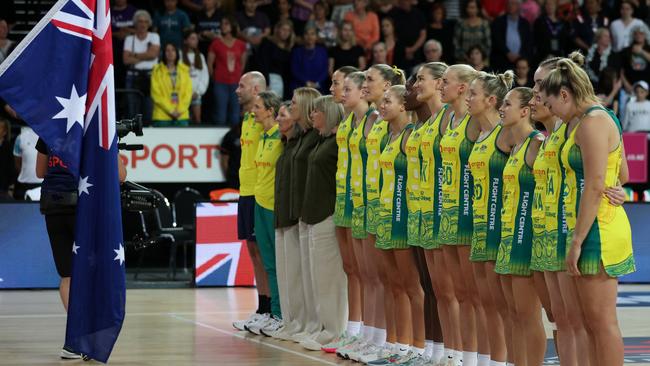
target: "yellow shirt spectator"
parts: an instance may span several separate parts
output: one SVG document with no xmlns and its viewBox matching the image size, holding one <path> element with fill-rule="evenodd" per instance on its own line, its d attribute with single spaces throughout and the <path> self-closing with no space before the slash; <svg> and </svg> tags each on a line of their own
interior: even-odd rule
<svg viewBox="0 0 650 366">
<path fill-rule="evenodd" d="M 151 79 L 151 97 L 153 101 L 153 113 L 152 117 L 155 126 L 187 126 L 189 123 L 189 108 L 192 97 L 192 83 L 188 67 L 182 63 L 178 63 L 174 72 L 170 72 L 169 68 L 164 63 L 159 63 L 153 68 Z M 178 113 L 177 119 L 171 116 L 174 112 Z"/>
</svg>

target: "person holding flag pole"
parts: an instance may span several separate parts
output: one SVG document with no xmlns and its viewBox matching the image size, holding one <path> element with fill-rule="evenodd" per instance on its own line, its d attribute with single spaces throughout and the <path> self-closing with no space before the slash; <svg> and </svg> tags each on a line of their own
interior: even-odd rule
<svg viewBox="0 0 650 366">
<path fill-rule="evenodd" d="M 118 338 L 125 315 L 125 253 L 122 238 L 118 169 L 114 84 L 112 57 L 112 41 L 109 0 L 59 0 L 0 66 L 0 95 L 36 132 L 47 147 L 48 155 L 58 157 L 65 165 L 76 188 L 76 217 L 74 237 L 66 335 L 64 347 L 74 353 L 83 354 L 85 359 L 92 359 L 106 363 Z"/>
</svg>

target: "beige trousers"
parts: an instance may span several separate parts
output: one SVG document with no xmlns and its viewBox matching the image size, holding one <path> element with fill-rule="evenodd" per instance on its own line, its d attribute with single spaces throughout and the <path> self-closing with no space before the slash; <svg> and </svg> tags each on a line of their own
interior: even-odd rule
<svg viewBox="0 0 650 366">
<path fill-rule="evenodd" d="M 315 294 L 314 290 L 311 270 L 310 239 L 310 234 L 309 226 L 300 220 L 299 225 L 300 251 L 301 267 L 302 271 L 301 275 L 305 310 L 305 323 L 304 331 L 310 338 L 314 338 L 318 336 L 322 329 L 322 325 L 317 316 Z"/>
<path fill-rule="evenodd" d="M 335 233 L 335 227 L 332 216 L 317 224 L 308 226 L 309 236 L 309 250 L 312 285 L 314 296 L 316 315 L 321 333 L 314 339 L 321 344 L 328 343 L 341 334 L 345 328 L 348 313 L 347 290 L 347 278 L 343 270 L 343 266 L 339 248 Z"/>
<path fill-rule="evenodd" d="M 298 229 L 298 224 L 286 228 L 276 229 L 276 268 L 282 314 L 286 333 L 295 334 L 300 332 L 304 329 L 305 319 L 305 309 L 302 288 L 300 250 L 300 245 Z"/>
</svg>

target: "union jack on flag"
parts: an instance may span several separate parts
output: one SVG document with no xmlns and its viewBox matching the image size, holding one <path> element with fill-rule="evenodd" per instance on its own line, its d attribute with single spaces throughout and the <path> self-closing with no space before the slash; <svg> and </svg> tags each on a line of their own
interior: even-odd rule
<svg viewBox="0 0 650 366">
<path fill-rule="evenodd" d="M 237 238 L 237 203 L 197 203 L 196 210 L 196 286 L 251 286 L 255 285 L 252 263 L 245 243 Z"/>
<path fill-rule="evenodd" d="M 107 362 L 122 326 L 125 312 L 125 281 L 117 159 L 111 29 L 109 0 L 59 0 L 53 7 L 0 66 L 0 96 L 27 122 L 46 144 L 50 150 L 63 160 L 78 183 L 78 198 L 75 240 L 72 248 L 73 263 L 65 345 L 76 352 L 81 353 L 101 362 Z"/>
</svg>

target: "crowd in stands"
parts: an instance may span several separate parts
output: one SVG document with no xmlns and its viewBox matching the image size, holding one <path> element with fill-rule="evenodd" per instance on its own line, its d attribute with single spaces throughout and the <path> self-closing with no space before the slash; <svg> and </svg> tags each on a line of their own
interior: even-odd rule
<svg viewBox="0 0 650 366">
<path fill-rule="evenodd" d="M 146 113 L 144 118 L 159 126 L 201 123 L 236 124 L 241 114 L 235 93 L 238 78 L 246 71 L 257 70 L 265 74 L 271 90 L 287 99 L 295 88 L 309 86 L 324 92 L 334 69 L 347 65 L 364 69 L 372 64 L 384 63 L 396 66 L 410 73 L 423 62 L 467 63 L 479 70 L 500 72 L 510 69 L 517 71 L 517 86 L 530 86 L 533 67 L 550 56 L 565 56 L 577 48 L 587 57 L 586 69 L 598 93 L 607 105 L 622 116 L 635 82 L 650 79 L 649 14 L 647 0 L 590 0 L 578 1 L 556 0 L 439 1 L 413 0 L 246 0 L 239 2 L 224 0 L 165 0 L 161 6 L 153 1 L 115 0 L 112 8 L 116 79 L 119 86 L 137 90 L 145 96 L 144 104 L 131 102 L 128 114 L 141 107 L 143 111 L 153 110 L 153 117 Z M 173 49 L 181 66 L 175 67 L 167 56 Z M 0 22 L 0 54 L 3 48 L 3 26 Z M 158 78 L 152 76 L 156 68 L 160 69 Z"/>
<path fill-rule="evenodd" d="M 115 73 L 118 101 L 118 118 L 143 112 L 145 121 L 156 126 L 182 126 L 201 123 L 235 125 L 240 119 L 240 109 L 235 92 L 239 77 L 246 71 L 257 70 L 264 74 L 271 90 L 287 99 L 295 88 L 307 86 L 323 91 L 329 84 L 333 71 L 345 65 L 363 69 L 374 64 L 384 63 L 397 66 L 410 74 L 423 62 L 468 63 L 477 70 L 501 72 L 510 69 L 517 71 L 517 86 L 530 86 L 534 66 L 550 56 L 565 56 L 574 50 L 580 50 L 587 58 L 586 69 L 597 92 L 606 104 L 623 118 L 627 101 L 633 96 L 633 85 L 638 81 L 650 79 L 650 14 L 646 0 L 429 0 L 200 0 L 114 0 L 111 7 Z M 18 41 L 7 38 L 12 24 L 0 18 L 0 62 L 7 57 Z"/>
</svg>

